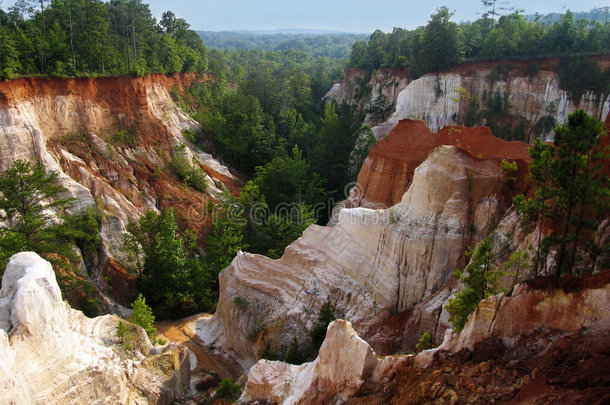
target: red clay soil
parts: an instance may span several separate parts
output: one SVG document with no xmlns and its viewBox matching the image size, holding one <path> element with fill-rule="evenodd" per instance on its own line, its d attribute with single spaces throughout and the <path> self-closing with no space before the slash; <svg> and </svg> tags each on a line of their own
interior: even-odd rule
<svg viewBox="0 0 610 405">
<path fill-rule="evenodd" d="M 153 83 L 160 84 L 167 88 L 177 85 L 180 90 L 190 86 L 197 78 L 196 74 L 174 74 L 173 75 L 155 74 L 144 77 L 123 76 L 94 78 L 72 78 L 66 79 L 38 77 L 27 77 L 15 79 L 10 81 L 0 82 L 0 105 L 13 105 L 25 101 L 31 101 L 41 97 L 51 97 L 76 95 L 87 98 L 106 102 L 109 108 L 127 114 L 139 109 L 147 104 L 146 89 Z"/>
<path fill-rule="evenodd" d="M 103 282 L 107 291 L 120 303 L 124 305 L 128 305 L 133 301 L 135 297 L 134 295 L 137 290 L 136 285 L 136 280 L 135 276 L 129 273 L 117 262 L 110 257 L 103 272 L 104 276 Z"/>
<path fill-rule="evenodd" d="M 542 57 L 540 58 L 508 59 L 492 60 L 484 60 L 465 62 L 457 66 L 446 70 L 453 73 L 457 73 L 465 76 L 472 75 L 484 69 L 493 69 L 499 66 L 509 68 L 513 75 L 527 76 L 527 66 L 533 64 L 537 66 L 539 70 L 558 71 L 562 60 L 562 57 Z M 601 55 L 591 55 L 585 57 L 597 62 L 603 70 L 610 67 L 610 54 L 603 54 Z"/>
<path fill-rule="evenodd" d="M 594 288 L 601 288 L 610 283 L 610 268 L 591 275 L 585 275 L 579 278 L 572 275 L 564 275 L 558 282 L 555 276 L 539 276 L 525 282 L 530 288 L 540 290 L 546 290 L 556 288 L 558 287 L 563 289 L 565 293 Z"/>
<path fill-rule="evenodd" d="M 527 173 L 527 165 L 530 160 L 527 143 L 515 141 L 505 141 L 493 136 L 490 129 L 486 127 L 466 127 L 454 126 L 442 128 L 438 133 L 432 133 L 423 121 L 406 119 L 400 121 L 387 138 L 380 140 L 371 150 L 358 176 L 358 184 L 360 185 L 364 200 L 389 206 L 396 204 L 401 198 L 411 182 L 415 168 L 421 164 L 428 156 L 432 150 L 441 145 L 455 145 L 477 159 L 492 159 L 499 165 L 502 160 L 517 161 L 518 165 L 518 187 L 523 191 L 528 187 L 523 180 Z"/>
<path fill-rule="evenodd" d="M 476 344 L 472 352 L 466 349 L 454 354 L 439 351 L 431 367 L 423 369 L 408 362 L 388 382 L 381 385 L 365 385 L 355 397 L 349 400 L 347 404 L 369 405 L 376 404 L 460 404 L 464 403 L 475 404 L 503 403 L 516 404 L 607 404 L 610 397 L 610 337 L 607 332 L 594 335 L 585 331 L 569 334 L 547 329 L 537 329 L 519 339 L 510 349 L 506 349 L 500 339 L 490 339 Z"/>
</svg>

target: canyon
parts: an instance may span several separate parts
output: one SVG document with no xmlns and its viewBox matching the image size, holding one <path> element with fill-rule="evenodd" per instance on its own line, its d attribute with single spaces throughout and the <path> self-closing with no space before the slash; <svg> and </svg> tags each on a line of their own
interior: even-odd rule
<svg viewBox="0 0 610 405">
<path fill-rule="evenodd" d="M 498 91 L 510 98 L 512 115 L 525 117 L 533 128 L 546 114 L 563 123 L 574 104 L 558 85 L 552 61 L 533 77 L 526 77 L 523 66 L 514 66 L 507 80 L 488 81 L 498 64 L 466 64 L 455 71 L 425 76 L 409 83 L 406 72 L 382 71 L 370 78 L 373 98 L 382 94 L 396 106 L 386 122 L 378 123 L 369 115 L 367 119 L 380 139 L 371 150 L 347 199 L 338 206 L 329 226 L 311 225 L 277 260 L 241 251 L 219 276 L 220 294 L 215 314 L 197 316 L 158 327 L 162 333 L 181 345 L 153 348 L 148 341 L 131 357 L 118 350 L 114 332 L 119 318 L 110 315 L 89 319 L 63 302 L 49 264 L 29 252 L 14 256 L 6 270 L 0 295 L 0 352 L 11 361 L 0 366 L 9 383 L 0 390 L 0 400 L 41 403 L 85 402 L 94 397 L 112 403 L 168 403 L 185 395 L 212 371 L 222 378 L 248 375 L 242 400 L 284 403 L 417 403 L 425 400 L 452 403 L 457 396 L 478 401 L 542 398 L 561 382 L 561 371 L 580 363 L 592 375 L 605 370 L 593 363 L 607 359 L 607 338 L 610 332 L 608 272 L 561 286 L 519 284 L 510 296 L 503 294 L 485 299 L 460 333 L 452 333 L 445 304 L 462 286 L 451 274 L 467 265 L 465 250 L 490 235 L 499 261 L 518 248 L 526 249 L 537 241 L 536 234 L 522 227 L 512 205 L 513 195 L 533 192 L 528 179 L 528 144 L 495 138 L 489 128 L 456 126 L 466 107 L 456 88 L 482 99 L 484 92 Z M 209 201 L 216 202 L 222 189 L 238 190 L 241 182 L 226 166 L 188 141 L 188 133 L 198 126 L 171 96 L 207 77 L 154 75 L 135 78 L 60 79 L 26 78 L 0 83 L 0 171 L 18 159 L 42 162 L 47 170 L 58 172 L 68 195 L 78 199 L 74 211 L 92 206 L 102 212 L 100 255 L 84 258 L 86 276 L 102 300 L 102 312 L 125 315 L 135 289 L 135 276 L 127 272 L 123 237 L 126 225 L 150 210 L 174 207 L 180 227 L 194 229 L 203 247 L 212 226 L 203 209 Z M 259 359 L 267 350 L 282 358 L 295 339 L 301 349 L 309 345 L 309 334 L 325 302 L 331 304 L 338 320 L 331 323 L 317 359 L 299 366 Z M 185 143 L 187 158 L 203 167 L 209 187 L 205 194 L 183 185 L 169 168 L 176 147 Z M 348 71 L 347 77 L 326 95 L 338 101 L 356 101 L 358 71 Z M 610 120 L 609 103 L 585 93 L 579 105 L 592 114 Z M 440 347 L 415 355 L 408 354 L 426 331 Z M 507 181 L 501 161 L 517 163 L 516 180 Z M 65 380 L 59 381 L 50 365 L 55 361 Z M 591 387 L 575 381 L 578 396 Z M 446 383 L 453 373 L 460 375 L 454 385 Z M 491 386 L 489 393 L 476 390 L 483 383 Z M 41 386 L 38 393 L 21 387 Z M 77 298 L 63 297 L 77 307 Z M 61 350 L 61 345 L 71 346 L 75 351 Z M 564 348 L 569 354 L 556 360 Z"/>
<path fill-rule="evenodd" d="M 387 354 L 398 345 L 404 348 L 415 343 L 424 332 L 431 333 L 439 342 L 449 325 L 443 305 L 457 286 L 452 278 L 453 271 L 466 265 L 465 248 L 474 245 L 492 231 L 500 238 L 509 228 L 521 238 L 517 241 L 506 241 L 509 245 L 529 242 L 533 236 L 519 233 L 517 217 L 505 214 L 518 187 L 508 191 L 502 182 L 501 157 L 518 159 L 521 169 L 521 184 L 525 184 L 527 144 L 496 139 L 486 129 L 452 128 L 460 133 L 461 146 L 443 145 L 428 131 L 429 142 L 420 134 L 426 130 L 424 122 L 404 121 L 402 132 L 397 130 L 374 147 L 363 167 L 360 177 L 373 179 L 363 184 L 389 185 L 393 191 L 394 170 L 402 170 L 413 179 L 401 184 L 403 193 L 400 200 L 388 208 L 376 209 L 361 207 L 341 209 L 334 227 L 310 226 L 297 241 L 288 246 L 280 259 L 272 260 L 263 256 L 241 252 L 220 275 L 220 298 L 214 317 L 198 321 L 194 327 L 205 344 L 220 346 L 232 364 L 239 363 L 244 371 L 250 368 L 267 347 L 276 352 L 288 347 L 295 337 L 301 347 L 306 347 L 309 333 L 324 302 L 330 302 L 340 318 L 350 321 L 355 331 L 380 353 Z M 390 159 L 387 166 L 366 164 L 384 151 L 402 152 L 407 164 L 393 166 Z M 409 166 L 409 158 L 400 147 L 417 138 L 422 139 L 420 152 L 423 162 Z M 387 328 L 388 323 L 396 322 L 396 315 L 408 313 L 401 322 L 411 324 L 405 336 L 399 327 Z M 486 145 L 486 157 L 474 157 L 478 145 Z M 368 176 L 371 167 L 376 168 L 377 177 Z"/>
</svg>

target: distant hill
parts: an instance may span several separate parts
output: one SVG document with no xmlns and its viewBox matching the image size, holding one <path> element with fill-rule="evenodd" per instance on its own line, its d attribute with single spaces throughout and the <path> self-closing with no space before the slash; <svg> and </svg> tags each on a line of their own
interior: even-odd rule
<svg viewBox="0 0 610 405">
<path fill-rule="evenodd" d="M 605 24 L 610 21 L 610 6 L 604 6 L 606 7 L 595 8 L 587 12 L 576 12 L 572 11 L 575 21 L 582 19 L 600 22 L 601 24 Z M 542 15 L 537 13 L 538 14 L 533 14 L 525 15 L 525 18 L 529 21 L 537 21 L 545 23 L 553 24 L 560 20 L 565 13 L 551 13 L 546 15 Z"/>
<path fill-rule="evenodd" d="M 291 50 L 309 53 L 314 57 L 323 56 L 334 58 L 345 58 L 350 56 L 352 46 L 356 41 L 369 39 L 369 34 L 363 34 L 336 32 L 328 32 L 316 30 L 288 29 L 289 30 L 266 31 L 224 31 L 220 32 L 208 31 L 197 31 L 207 47 L 212 49 L 247 50 L 258 48 L 278 51 Z"/>
</svg>

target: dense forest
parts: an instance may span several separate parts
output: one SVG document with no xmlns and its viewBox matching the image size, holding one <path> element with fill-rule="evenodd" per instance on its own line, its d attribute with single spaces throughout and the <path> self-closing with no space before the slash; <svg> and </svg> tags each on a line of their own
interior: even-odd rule
<svg viewBox="0 0 610 405">
<path fill-rule="evenodd" d="M 483 17 L 473 22 L 456 23 L 451 21 L 452 15 L 447 7 L 440 7 L 431 17 L 427 25 L 419 27 L 411 31 L 396 27 L 390 34 L 377 30 L 371 35 L 368 41 L 359 41 L 354 44 L 350 60 L 350 66 L 371 70 L 381 67 L 408 68 L 411 76 L 417 77 L 428 72 L 450 68 L 466 60 L 489 60 L 505 58 L 521 58 L 547 56 L 563 56 L 577 54 L 606 52 L 610 50 L 610 23 L 580 19 L 576 20 L 573 13 L 568 11 L 553 25 L 540 18 L 530 21 L 517 11 L 504 15 L 499 14 L 500 9 L 484 9 Z"/>
<path fill-rule="evenodd" d="M 184 19 L 178 18 L 171 12 L 165 12 L 159 22 L 153 18 L 148 5 L 138 0 L 114 0 L 107 2 L 96 0 L 39 1 L 18 0 L 8 11 L 0 10 L 0 79 L 9 79 L 19 75 L 43 74 L 57 76 L 68 76 L 80 74 L 92 74 L 115 75 L 130 73 L 144 75 L 152 72 L 167 73 L 192 71 L 203 72 L 207 70 L 206 49 L 196 32 L 189 29 L 189 25 Z"/>
<path fill-rule="evenodd" d="M 368 38 L 369 34 L 333 33 L 305 33 L 279 32 L 245 32 L 225 31 L 221 32 L 205 31 L 197 31 L 206 45 L 210 49 L 249 50 L 256 48 L 267 50 L 281 51 L 290 49 L 296 51 L 306 52 L 315 57 L 324 56 L 335 58 L 344 58 L 349 57 L 353 43 L 359 40 L 364 40 Z"/>
</svg>

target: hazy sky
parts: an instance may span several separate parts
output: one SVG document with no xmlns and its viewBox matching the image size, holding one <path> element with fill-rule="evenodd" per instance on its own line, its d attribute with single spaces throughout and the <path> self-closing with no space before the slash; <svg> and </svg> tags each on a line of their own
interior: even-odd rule
<svg viewBox="0 0 610 405">
<path fill-rule="evenodd" d="M 178 16 L 186 19 L 193 29 L 218 31 L 223 30 L 260 30 L 294 28 L 321 29 L 354 32 L 371 32 L 378 28 L 387 32 L 396 26 L 410 29 L 426 24 L 430 16 L 438 6 L 446 5 L 451 11 L 455 11 L 454 22 L 473 20 L 481 15 L 481 0 L 441 0 L 432 2 L 424 0 L 271 0 L 178 0 L 174 1 L 158 0 L 143 1 L 149 3 L 154 15 L 158 18 L 164 10 L 170 9 Z M 539 12 L 543 14 L 568 10 L 574 11 L 587 11 L 595 7 L 610 6 L 610 0 L 508 0 L 511 6 L 522 9 L 527 13 Z"/>
</svg>

